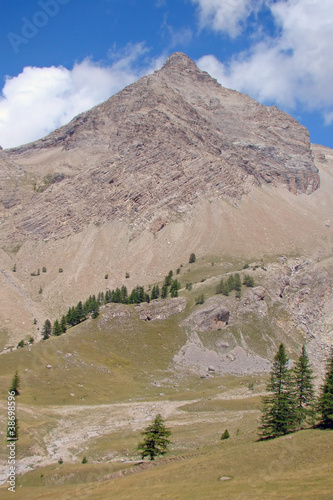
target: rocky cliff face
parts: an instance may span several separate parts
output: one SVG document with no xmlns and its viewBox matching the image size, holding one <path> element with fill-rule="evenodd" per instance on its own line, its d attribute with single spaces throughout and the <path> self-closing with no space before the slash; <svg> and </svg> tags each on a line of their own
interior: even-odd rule
<svg viewBox="0 0 333 500">
<path fill-rule="evenodd" d="M 318 171 L 313 162 L 307 130 L 286 114 L 273 107 L 266 107 L 239 93 L 222 87 L 205 72 L 199 70 L 191 59 L 181 53 L 174 53 L 166 62 L 160 71 L 143 78 L 112 97 L 108 101 L 77 117 L 66 126 L 59 129 L 39 141 L 1 153 L 0 161 L 13 163 L 23 170 L 23 174 L 17 170 L 16 184 L 20 184 L 20 175 L 30 180 L 30 192 L 24 196 L 24 202 L 29 197 L 29 204 L 23 206 L 16 190 L 2 200 L 4 206 L 9 203 L 13 208 L 14 235 L 18 238 L 61 238 L 79 231 L 88 223 L 102 223 L 114 220 L 132 221 L 139 229 L 148 228 L 154 233 L 180 214 L 188 214 L 198 199 L 222 197 L 235 205 L 248 190 L 250 185 L 268 183 L 285 186 L 294 193 L 311 193 L 319 187 Z"/>
</svg>

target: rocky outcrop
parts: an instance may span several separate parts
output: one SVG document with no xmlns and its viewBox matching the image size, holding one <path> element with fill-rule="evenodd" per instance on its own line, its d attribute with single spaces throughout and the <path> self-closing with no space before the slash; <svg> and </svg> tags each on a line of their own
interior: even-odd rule
<svg viewBox="0 0 333 500">
<path fill-rule="evenodd" d="M 158 320 L 162 320 L 166 319 L 172 315 L 182 313 L 186 307 L 187 299 L 178 297 L 180 298 L 164 299 L 160 299 L 154 300 L 149 303 L 142 303 L 135 306 L 135 312 L 137 313 L 141 320 L 148 321 Z"/>
<path fill-rule="evenodd" d="M 183 322 L 183 326 L 188 326 L 191 330 L 203 332 L 214 330 L 218 330 L 228 325 L 230 316 L 230 312 L 223 304 L 223 299 L 216 297 L 211 297 L 203 306 L 199 306 L 197 310 L 196 310 Z"/>
</svg>

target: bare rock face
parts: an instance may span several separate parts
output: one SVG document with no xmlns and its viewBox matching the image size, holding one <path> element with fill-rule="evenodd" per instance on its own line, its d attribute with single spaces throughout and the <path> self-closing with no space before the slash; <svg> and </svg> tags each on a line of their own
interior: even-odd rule
<svg viewBox="0 0 333 500">
<path fill-rule="evenodd" d="M 185 309 L 187 301 L 185 298 L 174 298 L 172 299 L 160 299 L 154 300 L 149 303 L 142 303 L 135 306 L 135 311 L 142 320 L 147 321 L 158 320 L 162 320 L 166 319 L 172 315 L 181 313 Z"/>
<path fill-rule="evenodd" d="M 203 332 L 208 331 L 214 330 L 218 330 L 228 325 L 230 315 L 230 311 L 224 306 L 223 301 L 220 297 L 211 297 L 205 304 L 194 311 L 183 323 L 183 325 L 188 327 L 195 331 Z"/>
<path fill-rule="evenodd" d="M 284 185 L 294 193 L 311 193 L 319 187 L 318 173 L 312 159 L 308 131 L 288 115 L 273 107 L 266 107 L 237 92 L 224 88 L 206 73 L 198 69 L 193 61 L 184 54 L 175 52 L 166 62 L 161 70 L 139 80 L 100 105 L 74 118 L 70 123 L 38 141 L 7 151 L 1 151 L 0 175 L 6 160 L 21 168 L 26 179 L 31 178 L 31 182 L 24 183 L 27 194 L 18 197 L 19 184 L 15 183 L 11 195 L 3 198 L 3 203 L 11 204 L 15 229 L 7 225 L 7 237 L 25 238 L 48 239 L 61 238 L 80 231 L 89 223 L 103 223 L 115 220 L 134 220 L 139 230 L 146 228 L 156 232 L 176 216 L 190 214 L 192 207 L 200 198 L 221 197 L 236 205 L 252 184 Z"/>
</svg>

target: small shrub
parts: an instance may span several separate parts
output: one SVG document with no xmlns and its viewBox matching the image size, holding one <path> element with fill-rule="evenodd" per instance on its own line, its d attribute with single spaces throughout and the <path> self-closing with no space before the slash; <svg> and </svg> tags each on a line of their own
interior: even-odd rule
<svg viewBox="0 0 333 500">
<path fill-rule="evenodd" d="M 59 268 L 58 272 L 61 273 L 63 273 L 63 268 Z"/>
<path fill-rule="evenodd" d="M 253 277 L 247 274 L 246 274 L 243 279 L 243 284 L 247 286 L 248 287 L 254 287 L 255 284 L 254 279 Z"/>
<path fill-rule="evenodd" d="M 225 440 L 230 438 L 230 434 L 228 430 L 226 429 L 223 433 L 221 437 L 221 440 Z"/>
<path fill-rule="evenodd" d="M 187 290 L 191 291 L 192 289 L 192 283 L 187 283 L 186 286 L 186 290 Z"/>
<path fill-rule="evenodd" d="M 59 465 L 63 464 L 63 460 L 61 457 L 58 461 L 58 464 L 61 464 Z"/>
<path fill-rule="evenodd" d="M 42 270 L 43 273 L 46 273 L 47 271 L 46 267 L 43 267 Z"/>
<path fill-rule="evenodd" d="M 126 279 L 130 278 L 130 275 L 127 271 L 125 277 Z"/>
<path fill-rule="evenodd" d="M 178 276 L 180 273 L 180 268 L 177 268 L 176 273 Z"/>
<path fill-rule="evenodd" d="M 15 263 L 12 269 L 13 272 L 16 272 L 16 265 Z"/>
<path fill-rule="evenodd" d="M 33 344 L 34 342 L 34 338 L 31 336 L 29 339 L 29 344 Z"/>
<path fill-rule="evenodd" d="M 25 343 L 24 345 L 24 340 L 22 340 L 18 343 L 17 348 L 21 348 L 24 347 Z"/>
<path fill-rule="evenodd" d="M 41 286 L 40 288 L 39 290 L 39 294 L 42 294 L 43 291 Z"/>
<path fill-rule="evenodd" d="M 196 305 L 203 304 L 205 301 L 204 294 L 203 294 L 199 295 L 199 296 L 195 298 L 195 301 Z"/>
<path fill-rule="evenodd" d="M 216 294 L 222 294 L 226 296 L 230 295 L 229 294 L 229 287 L 227 281 L 224 281 L 223 278 L 222 278 L 217 286 L 216 290 Z"/>
<path fill-rule="evenodd" d="M 196 260 L 196 255 L 193 253 L 191 253 L 189 259 L 189 263 L 194 263 Z"/>
<path fill-rule="evenodd" d="M 105 274 L 104 278 L 107 279 L 108 279 L 109 275 L 107 274 Z"/>
<path fill-rule="evenodd" d="M 81 463 L 84 464 L 88 463 L 87 457 L 85 456 L 84 456 Z"/>
</svg>

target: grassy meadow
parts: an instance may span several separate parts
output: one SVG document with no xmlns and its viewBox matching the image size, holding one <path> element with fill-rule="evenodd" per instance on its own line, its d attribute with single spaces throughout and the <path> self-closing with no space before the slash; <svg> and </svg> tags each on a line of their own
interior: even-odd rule
<svg viewBox="0 0 333 500">
<path fill-rule="evenodd" d="M 102 308 L 98 319 L 88 320 L 61 335 L 2 355 L 0 367 L 1 407 L 0 419 L 2 447 L 0 456 L 2 463 L 6 465 L 6 396 L 13 374 L 18 370 L 21 382 L 20 395 L 16 398 L 19 435 L 16 452 L 19 474 L 17 478 L 15 498 L 27 500 L 50 499 L 70 500 L 74 498 L 132 500 L 163 499 L 178 500 L 233 499 L 237 500 L 294 499 L 333 499 L 333 432 L 309 429 L 274 440 L 258 442 L 258 433 L 262 397 L 268 376 L 260 374 L 201 377 L 198 371 L 176 369 L 171 359 L 186 343 L 188 332 L 179 324 L 196 309 L 195 298 L 200 291 L 207 298 L 213 295 L 218 281 L 223 274 L 241 270 L 244 263 L 210 257 L 181 267 L 178 278 L 183 283 L 193 283 L 193 291 L 181 290 L 180 295 L 187 298 L 186 310 L 162 320 L 141 321 L 133 306 L 110 304 Z M 242 332 L 248 345 L 263 355 L 267 352 L 269 342 L 285 341 L 292 355 L 303 338 L 298 332 L 289 340 L 279 325 L 290 320 L 268 300 L 269 317 L 262 319 L 248 313 Z M 155 461 L 142 463 L 136 449 L 142 431 L 157 413 L 161 413 L 172 432 L 170 450 L 166 456 Z M 227 330 L 202 333 L 201 340 L 209 347 L 225 335 Z M 4 485 L 0 489 L 0 498 L 13 498 Z M 231 325 L 227 331 L 237 337 L 240 325 Z M 232 436 L 227 441 L 219 439 L 226 428 Z M 276 319 L 272 326 L 269 319 L 272 313 Z M 87 457 L 88 463 L 81 464 L 83 457 Z"/>
</svg>

